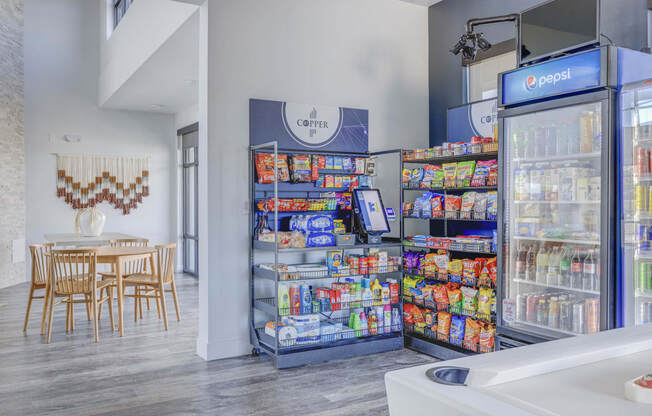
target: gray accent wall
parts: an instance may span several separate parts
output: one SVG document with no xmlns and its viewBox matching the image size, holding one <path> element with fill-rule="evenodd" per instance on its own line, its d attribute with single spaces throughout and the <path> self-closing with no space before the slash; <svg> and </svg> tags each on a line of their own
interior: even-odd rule
<svg viewBox="0 0 652 416">
<path fill-rule="evenodd" d="M 19 240 L 18 250 L 22 250 L 20 242 L 25 240 L 25 162 L 24 139 L 24 100 L 23 33 L 23 0 L 3 0 L 0 4 L 0 202 L 0 288 L 25 281 L 25 261 L 13 263 L 12 254 L 12 240 Z"/>
<path fill-rule="evenodd" d="M 429 7 L 429 69 L 430 91 L 430 142 L 432 146 L 446 140 L 446 108 L 463 104 L 461 57 L 452 55 L 449 50 L 457 41 L 465 29 L 467 19 L 501 15 L 520 12 L 543 2 L 543 0 L 445 0 Z M 647 45 L 647 29 L 646 12 L 648 0 L 602 0 L 601 7 L 602 12 L 601 31 L 609 36 L 616 45 L 640 50 Z M 502 23 L 483 26 L 478 28 L 492 44 L 514 38 L 516 34 L 513 23 Z M 604 45 L 609 43 L 603 38 Z"/>
</svg>

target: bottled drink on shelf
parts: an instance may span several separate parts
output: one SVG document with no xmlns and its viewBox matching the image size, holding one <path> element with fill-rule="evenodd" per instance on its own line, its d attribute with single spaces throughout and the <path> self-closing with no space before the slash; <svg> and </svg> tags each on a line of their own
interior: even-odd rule
<svg viewBox="0 0 652 416">
<path fill-rule="evenodd" d="M 575 248 L 573 257 L 571 259 L 571 287 L 577 289 L 582 289 L 582 281 L 583 275 L 582 268 L 583 264 L 582 259 L 581 252 L 580 248 Z"/>
<path fill-rule="evenodd" d="M 535 156 L 537 158 L 541 158 L 546 156 L 546 127 L 537 127 L 534 132 Z"/>
<path fill-rule="evenodd" d="M 531 245 L 528 250 L 526 256 L 526 260 L 525 279 L 531 281 L 536 281 L 536 263 L 537 253 L 535 245 Z"/>
<path fill-rule="evenodd" d="M 527 307 L 526 312 L 526 316 L 527 322 L 537 323 L 537 310 L 539 299 L 539 297 L 535 295 L 527 295 L 526 303 Z"/>
<path fill-rule="evenodd" d="M 560 272 L 560 263 L 562 254 L 561 247 L 555 246 L 552 251 L 549 257 L 549 263 L 547 277 L 547 284 L 550 286 L 557 286 L 560 284 L 560 280 L 559 276 Z"/>
<path fill-rule="evenodd" d="M 545 146 L 545 152 L 547 156 L 558 156 L 557 141 L 557 137 L 558 131 L 557 126 L 553 124 L 553 125 L 546 127 L 545 130 L 546 139 Z"/>
<path fill-rule="evenodd" d="M 586 330 L 585 317 L 585 303 L 582 301 L 573 304 L 572 309 L 572 332 L 579 334 L 584 334 Z"/>
<path fill-rule="evenodd" d="M 525 244 L 521 244 L 517 252 L 515 266 L 516 277 L 519 279 L 526 279 L 526 268 L 527 248 Z"/>
<path fill-rule="evenodd" d="M 596 271 L 596 263 L 593 250 L 589 250 L 587 255 L 584 259 L 583 263 L 583 267 L 582 290 L 594 290 L 594 286 Z"/>
<path fill-rule="evenodd" d="M 593 298 L 585 300 L 586 322 L 586 332 L 590 334 L 591 333 L 597 333 L 600 328 L 599 299 Z"/>
<path fill-rule="evenodd" d="M 557 154 L 561 156 L 568 154 L 568 140 L 569 126 L 566 122 L 565 124 L 560 125 L 557 131 L 557 137 L 556 135 L 557 143 Z"/>
<path fill-rule="evenodd" d="M 602 128 L 601 111 L 595 111 L 593 119 L 593 135 L 592 152 L 600 152 L 602 143 Z"/>
<path fill-rule="evenodd" d="M 594 129 L 594 113 L 591 111 L 586 111 L 581 115 L 579 122 L 580 153 L 589 153 L 593 151 Z"/>
<path fill-rule="evenodd" d="M 513 134 L 512 139 L 513 144 L 514 148 L 514 156 L 517 158 L 525 158 L 526 156 L 527 143 L 526 139 L 526 135 L 524 131 L 518 131 Z"/>
<path fill-rule="evenodd" d="M 568 155 L 572 155 L 580 153 L 580 138 L 579 127 L 578 123 L 570 123 L 568 126 L 567 140 L 568 144 Z"/>
<path fill-rule="evenodd" d="M 525 131 L 524 135 L 525 143 L 524 148 L 525 146 L 525 158 L 533 158 L 536 156 L 535 145 L 535 132 L 533 127 L 531 127 Z"/>
<path fill-rule="evenodd" d="M 517 320 L 524 322 L 527 321 L 527 301 L 528 295 L 526 294 L 521 294 L 517 295 Z"/>
<path fill-rule="evenodd" d="M 595 291 L 600 291 L 601 289 L 600 264 L 600 253 L 599 250 L 596 254 L 596 272 L 595 276 L 594 285 L 593 286 Z"/>
<path fill-rule="evenodd" d="M 572 305 L 571 301 L 566 298 L 560 299 L 560 303 L 559 308 L 560 309 L 559 328 L 566 331 L 572 331 Z"/>
<path fill-rule="evenodd" d="M 536 259 L 536 282 L 544 284 L 547 282 L 547 277 L 549 265 L 549 254 L 543 243 L 538 253 Z"/>
<path fill-rule="evenodd" d="M 563 246 L 562 251 L 560 258 L 559 269 L 559 285 L 566 287 L 571 287 L 571 253 L 569 249 Z"/>
</svg>

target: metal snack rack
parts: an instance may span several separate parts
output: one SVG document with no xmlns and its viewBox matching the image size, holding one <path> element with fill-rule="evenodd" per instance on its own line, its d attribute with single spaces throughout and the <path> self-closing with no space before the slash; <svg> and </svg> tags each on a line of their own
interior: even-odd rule
<svg viewBox="0 0 652 416">
<path fill-rule="evenodd" d="M 427 251 L 448 250 L 455 259 L 471 255 L 477 257 L 493 257 L 498 254 L 483 242 L 469 242 L 461 243 L 449 240 L 451 226 L 472 226 L 481 223 L 490 225 L 493 230 L 497 225 L 496 219 L 488 219 L 483 215 L 470 212 L 467 216 L 463 213 L 442 211 L 442 216 L 434 218 L 421 218 L 403 215 L 403 206 L 406 193 L 425 192 L 432 191 L 441 193 L 445 196 L 450 195 L 459 195 L 468 191 L 498 191 L 498 186 L 422 188 L 404 187 L 401 181 L 400 211 L 402 252 L 414 250 Z M 489 352 L 477 344 L 468 345 L 462 340 L 458 340 L 435 332 L 429 327 L 423 328 L 413 324 L 404 323 L 404 335 L 406 347 L 442 359 L 453 359 L 479 353 Z M 498 152 L 494 151 L 453 156 L 443 156 L 430 158 L 408 159 L 404 157 L 405 152 L 401 150 L 401 162 L 400 173 L 408 165 L 440 164 L 454 162 L 498 159 Z M 407 239 L 403 232 L 405 221 L 427 221 L 430 225 L 430 234 L 441 239 L 428 244 L 418 243 Z M 411 304 L 434 312 L 445 311 L 495 324 L 496 320 L 495 314 L 480 317 L 439 305 L 433 302 L 425 301 L 403 293 L 403 304 Z M 406 269 L 403 275 L 425 278 L 442 283 L 452 281 L 449 276 L 436 273 L 432 276 L 419 276 Z M 488 287 L 487 283 L 478 281 L 473 287 Z M 432 232 L 436 227 L 438 236 Z"/>
<path fill-rule="evenodd" d="M 278 235 L 281 215 L 290 215 L 299 211 L 280 212 L 276 202 L 273 211 L 269 212 L 275 238 L 273 242 L 259 241 L 254 234 L 257 206 L 256 201 L 261 199 L 279 201 L 279 195 L 289 198 L 313 198 L 324 192 L 347 192 L 347 188 L 327 188 L 315 187 L 313 183 L 290 183 L 278 181 L 278 175 L 274 175 L 274 183 L 260 185 L 256 180 L 255 154 L 260 153 L 274 154 L 274 171 L 278 172 L 277 165 L 279 153 L 368 158 L 379 154 L 398 153 L 399 150 L 376 153 L 342 153 L 322 151 L 292 150 L 280 150 L 276 141 L 250 147 L 249 157 L 250 169 L 250 242 L 249 259 L 250 277 L 249 281 L 250 303 L 249 329 L 253 355 L 264 354 L 270 356 L 277 368 L 287 368 L 370 354 L 402 349 L 404 345 L 402 330 L 402 300 L 400 293 L 396 302 L 390 305 L 399 308 L 401 325 L 391 326 L 390 333 L 372 334 L 347 327 L 348 311 L 367 306 L 385 306 L 351 302 L 334 303 L 328 310 L 311 311 L 310 315 L 320 314 L 320 322 L 341 325 L 343 330 L 307 339 L 280 338 L 279 328 L 284 316 L 297 311 L 279 310 L 279 284 L 294 282 L 326 282 L 340 282 L 349 277 L 360 277 L 360 274 L 350 275 L 348 268 L 337 271 L 314 271 L 287 272 L 280 269 L 279 259 L 300 263 L 310 259 L 314 262 L 316 255 L 324 254 L 331 249 L 366 254 L 372 249 L 395 250 L 397 255 L 402 254 L 400 239 L 384 239 L 381 244 L 357 244 L 350 246 L 280 248 Z M 402 273 L 399 267 L 395 269 L 381 270 L 367 276 L 380 280 L 395 278 L 401 285 Z M 265 324 L 270 321 L 274 322 L 274 337 L 266 331 Z M 354 175 L 356 173 L 320 169 L 320 173 L 329 174 L 337 173 Z M 353 211 L 344 213 L 347 226 L 352 226 Z M 300 311 L 291 316 L 309 315 Z M 262 257 L 267 263 L 266 267 L 260 264 Z M 313 290 L 311 298 L 316 299 Z"/>
</svg>

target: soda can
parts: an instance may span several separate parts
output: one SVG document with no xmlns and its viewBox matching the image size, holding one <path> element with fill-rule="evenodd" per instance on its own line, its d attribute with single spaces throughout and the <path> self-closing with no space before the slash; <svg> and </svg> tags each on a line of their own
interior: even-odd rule
<svg viewBox="0 0 652 416">
<path fill-rule="evenodd" d="M 561 300 L 559 307 L 559 328 L 566 331 L 572 331 L 572 309 L 571 302 L 567 300 Z"/>
<path fill-rule="evenodd" d="M 635 188 L 635 207 L 636 211 L 640 213 L 647 210 L 647 195 L 648 197 L 647 187 L 642 185 L 637 185 Z"/>
<path fill-rule="evenodd" d="M 559 328 L 560 324 L 560 303 L 557 297 L 551 297 L 548 306 L 549 310 L 548 315 L 548 326 L 552 328 Z"/>
<path fill-rule="evenodd" d="M 636 241 L 638 242 L 642 242 L 648 240 L 649 235 L 649 230 L 647 226 L 642 224 L 640 224 L 636 226 Z"/>
<path fill-rule="evenodd" d="M 595 333 L 599 332 L 600 326 L 600 322 L 599 299 L 586 299 L 586 327 L 587 333 Z"/>
<path fill-rule="evenodd" d="M 650 322 L 650 318 L 649 314 L 650 310 L 650 306 L 652 306 L 652 302 L 643 301 L 640 303 L 639 310 L 639 320 L 638 324 L 645 324 Z"/>
<path fill-rule="evenodd" d="M 585 304 L 582 302 L 580 302 L 573 304 L 572 321 L 572 332 L 579 334 L 585 334 Z"/>
<path fill-rule="evenodd" d="M 517 320 L 524 322 L 527 321 L 527 295 L 523 294 L 519 294 L 517 297 Z"/>
<path fill-rule="evenodd" d="M 528 322 L 535 323 L 537 322 L 537 311 L 538 297 L 534 295 L 527 296 L 526 305 L 527 306 L 526 311 L 526 318 Z"/>
<path fill-rule="evenodd" d="M 649 157 L 647 149 L 638 147 L 636 155 L 636 172 L 639 176 L 649 173 Z"/>
</svg>

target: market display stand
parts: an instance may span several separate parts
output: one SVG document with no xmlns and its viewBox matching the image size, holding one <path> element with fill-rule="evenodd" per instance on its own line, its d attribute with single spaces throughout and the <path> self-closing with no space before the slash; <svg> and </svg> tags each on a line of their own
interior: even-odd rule
<svg viewBox="0 0 652 416">
<path fill-rule="evenodd" d="M 370 354 L 402 349 L 404 345 L 402 330 L 402 298 L 390 306 L 399 308 L 399 326 L 392 325 L 390 332 L 376 335 L 362 333 L 347 326 L 349 319 L 348 311 L 371 305 L 362 304 L 340 304 L 333 310 L 319 312 L 321 323 L 342 324 L 342 331 L 320 336 L 308 341 L 289 340 L 280 336 L 278 323 L 282 322 L 284 314 L 279 313 L 279 283 L 321 284 L 327 286 L 332 282 L 340 282 L 347 278 L 359 279 L 361 275 L 350 275 L 328 271 L 304 272 L 289 274 L 278 270 L 282 260 L 295 262 L 297 256 L 304 262 L 307 256 L 313 257 L 334 249 L 366 255 L 371 249 L 392 250 L 401 255 L 401 240 L 385 240 L 380 244 L 356 244 L 350 247 L 326 247 L 280 248 L 278 238 L 273 242 L 258 241 L 255 235 L 257 200 L 273 198 L 275 202 L 282 198 L 319 198 L 323 192 L 348 192 L 348 188 L 316 187 L 314 183 L 299 183 L 279 182 L 277 177 L 270 184 L 258 184 L 256 179 L 255 154 L 260 153 L 273 154 L 275 162 L 279 153 L 321 155 L 366 158 L 379 154 L 398 153 L 400 150 L 377 153 L 337 153 L 333 152 L 297 150 L 280 151 L 276 141 L 250 147 L 250 254 L 249 258 L 250 274 L 250 338 L 254 354 L 266 354 L 272 358 L 277 368 L 287 368 Z M 363 277 L 382 280 L 391 278 L 402 282 L 402 271 L 398 268 L 380 273 L 368 274 Z M 274 210 L 269 212 L 272 231 L 278 234 L 280 214 L 289 215 L 299 211 L 279 213 L 278 204 L 274 204 Z M 276 322 L 275 336 L 268 335 L 264 326 L 270 321 Z M 353 212 L 340 213 L 344 216 L 347 229 L 353 224 Z M 260 266 L 259 257 L 274 265 L 272 270 Z M 351 172 L 325 170 L 321 173 L 356 174 Z M 292 316 L 315 315 L 314 310 L 309 313 L 292 313 Z M 315 299 L 314 288 L 311 299 Z"/>
<path fill-rule="evenodd" d="M 431 191 L 441 193 L 445 195 L 459 195 L 468 191 L 497 191 L 497 186 L 458 187 L 452 188 L 435 188 L 431 189 L 403 187 L 401 182 L 401 195 L 400 199 L 401 211 L 400 215 L 402 248 L 403 252 L 412 250 L 429 251 L 435 251 L 446 248 L 451 253 L 453 258 L 462 258 L 463 254 L 483 257 L 495 257 L 497 252 L 489 250 L 484 244 L 466 244 L 458 246 L 452 245 L 445 247 L 429 247 L 421 245 L 411 245 L 404 233 L 404 221 L 428 221 L 432 224 L 442 223 L 443 234 L 439 237 L 452 237 L 449 233 L 451 224 L 458 224 L 472 226 L 480 223 L 491 224 L 493 229 L 496 229 L 497 221 L 483 218 L 470 218 L 462 219 L 457 216 L 446 215 L 442 218 L 426 218 L 406 217 L 402 211 L 406 193 L 426 192 Z M 453 359 L 475 354 L 481 352 L 474 348 L 470 349 L 460 345 L 456 345 L 427 328 L 422 332 L 409 325 L 404 323 L 404 337 L 406 347 L 432 356 L 444 360 Z M 477 161 L 497 159 L 499 153 L 495 152 L 474 153 L 455 156 L 444 156 L 426 159 L 405 159 L 403 150 L 401 156 L 401 172 L 407 167 L 431 164 L 439 164 L 466 161 Z M 423 302 L 403 292 L 403 302 L 414 304 L 419 307 L 429 309 L 436 312 L 444 310 L 454 313 L 460 312 L 440 308 L 432 302 Z M 447 276 L 420 276 L 405 269 L 404 276 L 413 276 L 446 282 Z M 479 319 L 486 322 L 496 323 L 495 314 Z"/>
</svg>

